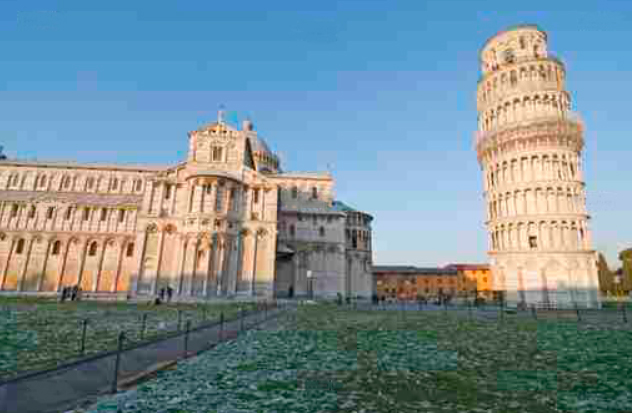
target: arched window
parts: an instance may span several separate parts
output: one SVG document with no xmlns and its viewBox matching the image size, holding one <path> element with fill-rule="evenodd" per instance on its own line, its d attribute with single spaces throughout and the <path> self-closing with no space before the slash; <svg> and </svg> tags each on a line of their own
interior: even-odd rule
<svg viewBox="0 0 632 413">
<path fill-rule="evenodd" d="M 259 201 L 259 189 L 253 189 L 253 201 L 256 205 Z"/>
<path fill-rule="evenodd" d="M 97 251 L 97 246 L 98 246 L 96 241 L 93 241 L 90 245 L 88 255 L 91 256 L 95 256 Z"/>
<path fill-rule="evenodd" d="M 53 243 L 51 254 L 51 255 L 55 256 L 59 255 L 61 247 L 61 241 L 58 240 Z"/>
<path fill-rule="evenodd" d="M 100 219 L 102 221 L 106 221 L 107 217 L 107 210 L 106 208 L 102 208 L 101 210 L 101 214 Z"/>
<path fill-rule="evenodd" d="M 53 218 L 54 210 L 55 210 L 54 207 L 48 207 L 47 210 L 46 218 L 48 219 L 52 219 Z"/>
<path fill-rule="evenodd" d="M 41 175 L 43 176 L 40 176 L 39 185 L 39 187 L 45 187 L 46 185 L 47 180 L 45 175 Z"/>
<path fill-rule="evenodd" d="M 318 199 L 318 191 L 317 187 L 312 187 L 312 199 Z"/>
<path fill-rule="evenodd" d="M 84 208 L 83 213 L 83 219 L 84 221 L 88 221 L 90 217 L 90 208 Z"/>
<path fill-rule="evenodd" d="M 140 192 L 142 189 L 142 182 L 139 178 L 135 183 L 135 191 Z"/>
<path fill-rule="evenodd" d="M 13 204 L 11 210 L 11 217 L 16 217 L 18 213 L 19 207 L 17 204 Z"/>
<path fill-rule="evenodd" d="M 118 180 L 117 178 L 113 178 L 111 182 L 110 189 L 111 190 L 116 190 L 118 187 Z"/>
<path fill-rule="evenodd" d="M 63 188 L 68 189 L 70 188 L 71 180 L 69 176 L 65 176 L 63 180 Z"/>
<path fill-rule="evenodd" d="M 93 177 L 89 177 L 87 180 L 86 186 L 88 190 L 92 190 L 94 186 L 94 182 L 95 182 Z"/>
<path fill-rule="evenodd" d="M 24 239 L 19 239 L 17 244 L 15 253 L 18 255 L 23 253 L 25 241 Z"/>
<path fill-rule="evenodd" d="M 134 253 L 134 243 L 128 243 L 126 249 L 126 256 L 128 257 L 132 257 Z"/>
<path fill-rule="evenodd" d="M 28 214 L 28 218 L 34 218 L 36 210 L 35 206 L 31 205 L 33 206 L 30 206 Z"/>
<path fill-rule="evenodd" d="M 325 228 L 321 226 L 319 229 L 319 233 L 320 237 L 324 237 L 325 235 Z"/>
<path fill-rule="evenodd" d="M 125 219 L 125 211 L 124 209 L 120 209 L 118 213 L 118 221 L 122 223 Z"/>
<path fill-rule="evenodd" d="M 220 162 L 222 159 L 222 148 L 218 146 L 216 146 L 212 148 L 212 161 L 216 162 Z"/>
<path fill-rule="evenodd" d="M 291 190 L 292 194 L 292 198 L 295 199 L 298 197 L 298 189 L 295 185 Z"/>
<path fill-rule="evenodd" d="M 169 200 L 171 196 L 171 185 L 167 185 L 165 186 L 164 199 Z"/>
<path fill-rule="evenodd" d="M 65 216 L 65 220 L 70 220 L 72 213 L 72 207 L 68 207 L 66 210 Z"/>
<path fill-rule="evenodd" d="M 18 186 L 19 182 L 19 176 L 18 174 L 14 174 L 11 178 L 11 186 Z"/>
</svg>

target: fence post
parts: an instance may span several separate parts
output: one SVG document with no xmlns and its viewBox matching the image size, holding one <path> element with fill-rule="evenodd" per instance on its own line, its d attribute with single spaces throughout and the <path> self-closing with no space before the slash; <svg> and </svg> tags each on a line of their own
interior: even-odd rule
<svg viewBox="0 0 632 413">
<path fill-rule="evenodd" d="M 578 306 L 576 302 L 575 304 L 575 308 L 577 317 L 577 321 L 579 322 L 583 321 L 581 319 L 579 307 Z"/>
<path fill-rule="evenodd" d="M 203 323 L 205 323 L 207 319 L 207 306 L 205 305 L 203 305 Z"/>
<path fill-rule="evenodd" d="M 468 304 L 469 316 L 470 321 L 472 321 L 473 317 L 472 310 L 472 305 L 471 301 L 468 300 Z"/>
<path fill-rule="evenodd" d="M 244 331 L 244 324 L 245 312 L 243 307 L 241 308 L 240 309 L 240 327 L 241 331 Z"/>
<path fill-rule="evenodd" d="M 627 323 L 627 315 L 625 307 L 625 303 L 622 303 L 621 307 L 622 311 L 622 314 L 624 323 Z"/>
<path fill-rule="evenodd" d="M 537 313 L 535 305 L 532 305 L 531 309 L 532 311 L 532 315 L 535 321 L 536 319 L 537 321 Z"/>
<path fill-rule="evenodd" d="M 184 338 L 184 347 L 183 358 L 186 359 L 187 357 L 189 336 L 191 324 L 191 320 L 190 319 L 186 321 L 185 333 Z"/>
<path fill-rule="evenodd" d="M 500 319 L 503 323 L 504 321 L 504 299 L 500 304 L 499 308 L 500 310 Z"/>
<path fill-rule="evenodd" d="M 182 312 L 179 308 L 178 310 L 177 323 L 177 330 L 180 331 L 181 329 Z"/>
<path fill-rule="evenodd" d="M 220 314 L 220 328 L 219 341 L 222 342 L 223 340 L 224 321 L 224 315 L 223 310 Z"/>
<path fill-rule="evenodd" d="M 82 357 L 85 353 L 86 335 L 87 331 L 88 319 L 84 319 L 82 323 L 82 328 L 81 347 L 80 353 Z"/>
<path fill-rule="evenodd" d="M 265 317 L 264 315 L 264 320 L 267 320 L 268 316 L 268 308 L 267 301 L 265 301 L 264 304 L 264 311 Z"/>
<path fill-rule="evenodd" d="M 141 329 L 140 334 L 140 340 L 143 341 L 144 339 L 144 335 L 146 327 L 147 315 L 147 313 L 144 313 L 142 317 Z"/>
<path fill-rule="evenodd" d="M 114 395 L 117 391 L 118 377 L 120 365 L 120 361 L 121 353 L 123 349 L 123 345 L 125 337 L 124 331 L 120 331 L 118 338 L 118 344 L 115 362 L 113 379 L 111 386 L 111 391 Z"/>
</svg>

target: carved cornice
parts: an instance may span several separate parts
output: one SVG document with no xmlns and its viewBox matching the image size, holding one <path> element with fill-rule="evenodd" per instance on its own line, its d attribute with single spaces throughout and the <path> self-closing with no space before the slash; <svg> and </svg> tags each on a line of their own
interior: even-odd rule
<svg viewBox="0 0 632 413">
<path fill-rule="evenodd" d="M 515 124 L 502 128 L 482 133 L 476 132 L 476 146 L 478 161 L 482 164 L 486 154 L 491 151 L 500 150 L 506 145 L 514 143 L 521 143 L 537 141 L 539 139 L 544 139 L 548 141 L 558 141 L 561 146 L 568 146 L 579 152 L 583 147 L 583 126 L 578 122 L 572 119 L 564 118 L 545 118 L 545 119 Z M 545 148 L 550 146 L 542 146 Z"/>
</svg>

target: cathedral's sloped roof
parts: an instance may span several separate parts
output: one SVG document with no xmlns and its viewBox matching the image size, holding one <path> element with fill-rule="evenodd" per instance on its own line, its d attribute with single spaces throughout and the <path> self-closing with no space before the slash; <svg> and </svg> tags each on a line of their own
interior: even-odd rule
<svg viewBox="0 0 632 413">
<path fill-rule="evenodd" d="M 219 125 L 220 126 L 232 131 L 238 131 L 238 129 L 229 123 L 222 121 L 212 121 L 212 122 L 205 124 L 197 129 L 196 128 L 196 132 L 206 132 L 210 130 Z"/>
<path fill-rule="evenodd" d="M 321 205 L 315 204 L 305 204 L 301 205 L 295 204 L 290 204 L 286 205 L 281 205 L 281 212 L 290 213 L 313 214 L 326 214 L 341 215 L 342 211 L 338 211 L 325 204 Z"/>
<path fill-rule="evenodd" d="M 343 212 L 354 212 L 366 215 L 373 219 L 373 217 L 369 214 L 351 207 L 343 202 L 338 200 L 334 201 L 333 200 L 332 208 L 338 211 Z"/>
<path fill-rule="evenodd" d="M 342 212 L 360 212 L 355 209 L 349 206 L 341 201 L 333 201 L 332 209 Z"/>
<path fill-rule="evenodd" d="M 140 206 L 142 202 L 142 195 L 122 194 L 102 194 L 84 193 L 62 192 L 28 191 L 12 191 L 0 190 L 0 200 L 11 202 L 43 202 L 50 201 L 81 205 L 108 207 L 131 206 Z"/>
<path fill-rule="evenodd" d="M 191 173 L 188 177 L 188 179 L 199 176 L 212 176 L 228 178 L 233 180 L 242 181 L 241 177 L 238 173 L 230 171 L 212 170 L 199 170 Z"/>
<path fill-rule="evenodd" d="M 323 179 L 331 179 L 331 174 L 327 172 L 279 172 L 281 173 L 270 174 L 269 177 L 274 178 L 302 178 Z"/>
<path fill-rule="evenodd" d="M 156 172 L 163 171 L 174 166 L 160 165 L 125 164 L 103 163 L 94 162 L 94 163 L 70 161 L 55 161 L 33 160 L 9 159 L 0 160 L 0 165 L 35 166 L 66 168 L 99 169 L 110 169 L 147 172 Z"/>
<path fill-rule="evenodd" d="M 269 146 L 263 138 L 257 136 L 251 135 L 252 136 L 248 136 L 248 138 L 250 142 L 252 151 L 255 152 L 264 152 L 269 154 L 274 155 Z"/>
</svg>

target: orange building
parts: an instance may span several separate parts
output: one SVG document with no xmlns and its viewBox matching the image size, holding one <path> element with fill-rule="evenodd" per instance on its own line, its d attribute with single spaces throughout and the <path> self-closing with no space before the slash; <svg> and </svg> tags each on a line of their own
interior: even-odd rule
<svg viewBox="0 0 632 413">
<path fill-rule="evenodd" d="M 491 301 L 494 297 L 492 288 L 493 282 L 489 265 L 485 264 L 451 264 L 442 268 L 423 268 L 412 266 L 373 266 L 373 273 L 375 293 L 379 299 L 415 300 L 422 297 L 431 299 L 442 296 L 459 297 L 480 297 Z"/>
<path fill-rule="evenodd" d="M 375 289 L 375 293 L 378 298 L 405 300 L 415 300 L 419 297 L 430 298 L 435 298 L 441 296 L 457 296 L 461 287 L 458 281 L 458 270 L 451 268 L 422 268 L 411 266 L 373 266 L 373 273 Z"/>
<path fill-rule="evenodd" d="M 471 296 L 475 295 L 486 299 L 487 300 L 491 300 L 495 297 L 493 289 L 493 280 L 489 264 L 450 264 L 444 268 L 448 268 L 455 269 L 458 273 L 459 282 L 469 294 Z"/>
</svg>

